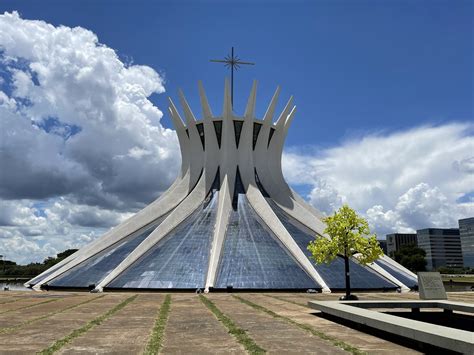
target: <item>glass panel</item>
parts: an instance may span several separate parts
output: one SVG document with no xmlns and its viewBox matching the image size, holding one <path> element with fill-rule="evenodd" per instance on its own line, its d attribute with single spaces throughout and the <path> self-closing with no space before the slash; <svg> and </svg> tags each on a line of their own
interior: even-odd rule
<svg viewBox="0 0 474 355">
<path fill-rule="evenodd" d="M 236 178 L 234 187 L 234 191 L 232 205 L 232 206 L 235 211 L 238 207 L 238 198 L 239 194 L 245 194 L 245 189 L 242 182 L 240 172 L 238 167 L 237 166 L 236 174 Z"/>
<path fill-rule="evenodd" d="M 261 129 L 262 125 L 262 124 L 254 122 L 253 129 L 253 150 L 255 150 L 255 148 L 259 133 Z"/>
<path fill-rule="evenodd" d="M 53 267 L 51 267 L 42 274 L 32 279 L 29 283 L 33 286 L 39 283 L 53 273 L 59 269 L 53 269 Z M 67 265 L 69 262 L 63 265 L 63 266 Z"/>
<path fill-rule="evenodd" d="M 297 223 L 272 201 L 267 199 L 271 207 L 285 227 L 292 236 L 298 245 L 312 263 L 329 288 L 340 289 L 345 289 L 345 274 L 344 259 L 339 257 L 329 264 L 317 264 L 310 258 L 311 254 L 307 249 L 309 242 L 314 240 L 314 236 L 301 228 L 295 227 Z M 350 261 L 350 272 L 351 288 L 368 289 L 395 288 L 399 287 L 367 267 L 362 266 L 351 260 Z"/>
<path fill-rule="evenodd" d="M 241 132 L 243 125 L 243 121 L 239 121 L 235 120 L 233 121 L 234 127 L 235 139 L 237 148 L 238 148 L 240 139 Z"/>
<path fill-rule="evenodd" d="M 96 285 L 102 280 L 126 258 L 162 221 L 162 218 L 158 223 L 154 223 L 153 225 L 142 232 L 125 238 L 121 241 L 113 245 L 84 261 L 48 283 L 49 286 L 62 287 L 88 287 L 93 284 Z"/>
<path fill-rule="evenodd" d="M 375 262 L 375 263 L 389 273 L 396 278 L 406 286 L 410 288 L 413 288 L 417 286 L 417 279 L 404 271 L 388 263 L 384 260 L 380 259 Z"/>
<path fill-rule="evenodd" d="M 218 192 L 211 192 L 203 205 L 168 235 L 153 247 L 107 286 L 111 288 L 147 288 L 151 289 L 174 288 L 190 289 L 204 288 L 217 210 L 218 200 Z"/>
<path fill-rule="evenodd" d="M 202 143 L 203 149 L 205 149 L 205 139 L 203 123 L 198 123 L 196 125 L 198 132 L 200 138 Z"/>
<path fill-rule="evenodd" d="M 220 149 L 221 148 L 221 144 L 222 126 L 222 121 L 213 121 L 214 128 L 216 133 L 218 145 Z"/>
<path fill-rule="evenodd" d="M 320 286 L 307 275 L 272 234 L 263 224 L 250 205 L 245 195 L 241 194 L 238 198 L 238 209 L 232 211 L 226 234 L 215 286 L 217 288 L 225 288 L 230 287 L 243 289 L 299 289 L 320 288 Z"/>
</svg>

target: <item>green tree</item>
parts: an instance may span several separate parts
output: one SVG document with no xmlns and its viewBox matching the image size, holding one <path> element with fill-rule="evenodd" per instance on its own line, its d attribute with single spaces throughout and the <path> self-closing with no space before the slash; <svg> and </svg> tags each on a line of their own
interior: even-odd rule
<svg viewBox="0 0 474 355">
<path fill-rule="evenodd" d="M 312 254 L 312 258 L 318 263 L 329 263 L 339 256 L 343 256 L 345 263 L 345 274 L 346 296 L 341 298 L 348 300 L 358 298 L 350 293 L 350 280 L 349 259 L 354 255 L 362 265 L 370 264 L 384 254 L 375 236 L 371 234 L 367 221 L 361 217 L 352 209 L 348 205 L 344 205 L 333 215 L 323 219 L 327 226 L 324 232 L 328 237 L 318 237 L 308 245 L 308 249 Z"/>
<path fill-rule="evenodd" d="M 404 245 L 399 248 L 399 250 L 393 253 L 392 257 L 399 263 L 415 273 L 419 271 L 425 271 L 427 262 L 425 258 L 426 252 L 422 249 L 418 247 L 414 244 L 407 244 L 409 245 Z"/>
</svg>

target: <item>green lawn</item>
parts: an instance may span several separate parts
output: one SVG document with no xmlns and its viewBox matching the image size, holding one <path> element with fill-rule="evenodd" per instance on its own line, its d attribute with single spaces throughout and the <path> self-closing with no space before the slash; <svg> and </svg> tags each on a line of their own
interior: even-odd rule
<svg viewBox="0 0 474 355">
<path fill-rule="evenodd" d="M 468 283 L 473 283 L 474 285 L 474 275 L 464 276 L 454 276 L 442 275 L 442 280 L 445 282 L 449 282 L 451 279 L 453 282 Z"/>
</svg>

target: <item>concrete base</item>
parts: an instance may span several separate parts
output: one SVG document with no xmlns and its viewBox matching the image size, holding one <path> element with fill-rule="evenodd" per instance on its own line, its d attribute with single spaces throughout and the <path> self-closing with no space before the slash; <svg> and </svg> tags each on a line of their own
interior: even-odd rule
<svg viewBox="0 0 474 355">
<path fill-rule="evenodd" d="M 441 301 L 414 301 L 353 301 L 349 302 L 327 301 L 311 301 L 307 303 L 309 307 L 334 316 L 361 324 L 403 337 L 442 348 L 466 354 L 474 354 L 474 336 L 471 332 L 404 318 L 369 310 L 367 308 L 406 308 L 414 310 L 418 310 L 421 308 L 441 308 L 448 311 L 454 310 L 469 313 L 474 313 L 474 305 L 457 302 Z"/>
</svg>

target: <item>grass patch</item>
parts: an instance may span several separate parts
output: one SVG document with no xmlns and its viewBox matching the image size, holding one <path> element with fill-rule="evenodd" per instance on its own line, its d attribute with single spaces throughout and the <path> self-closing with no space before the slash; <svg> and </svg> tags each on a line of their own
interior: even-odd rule
<svg viewBox="0 0 474 355">
<path fill-rule="evenodd" d="M 53 354 L 69 343 L 76 338 L 84 334 L 91 329 L 101 324 L 110 317 L 122 309 L 137 298 L 137 294 L 126 299 L 103 314 L 90 321 L 83 326 L 73 331 L 68 335 L 61 339 L 56 341 L 52 345 L 45 349 L 38 353 L 44 355 L 48 355 Z"/>
<path fill-rule="evenodd" d="M 228 330 L 228 333 L 232 335 L 236 338 L 239 343 L 243 345 L 247 352 L 251 354 L 262 354 L 266 353 L 266 350 L 258 346 L 253 339 L 249 336 L 245 330 L 237 326 L 230 318 L 220 311 L 214 303 L 210 300 L 201 294 L 200 293 L 199 298 L 204 304 L 216 317 Z"/>
<path fill-rule="evenodd" d="M 166 295 L 165 299 L 159 310 L 158 315 L 153 328 L 151 336 L 144 352 L 147 355 L 158 354 L 163 344 L 164 332 L 169 314 L 171 306 L 171 295 Z"/>
<path fill-rule="evenodd" d="M 104 297 L 105 297 L 105 295 L 101 295 L 101 296 L 81 302 L 77 304 L 69 306 L 63 309 L 57 311 L 51 312 L 47 314 L 21 323 L 12 327 L 0 328 L 0 334 L 8 333 L 16 330 L 26 325 L 28 325 L 37 321 L 45 319 L 68 310 L 73 309 L 82 305 Z"/>
<path fill-rule="evenodd" d="M 448 284 L 451 279 L 453 282 L 462 283 L 467 283 L 469 284 L 474 283 L 474 276 L 452 276 L 452 277 L 445 275 L 441 275 L 442 277 L 442 281 Z"/>
<path fill-rule="evenodd" d="M 22 310 L 38 306 L 39 305 L 48 303 L 60 300 L 58 299 L 50 299 L 48 300 L 34 304 L 22 307 L 15 309 L 8 310 L 3 312 L 0 312 L 0 314 L 3 314 L 16 311 L 18 310 Z"/>
<path fill-rule="evenodd" d="M 299 323 L 287 317 L 278 314 L 266 308 L 241 297 L 240 296 L 232 295 L 233 297 L 237 299 L 241 302 L 257 310 L 265 313 L 275 318 L 284 320 L 291 324 L 296 326 L 322 339 L 326 340 L 330 342 L 334 345 L 344 350 L 357 355 L 368 354 L 355 347 L 335 338 L 315 329 L 310 326 L 305 324 Z"/>
</svg>

